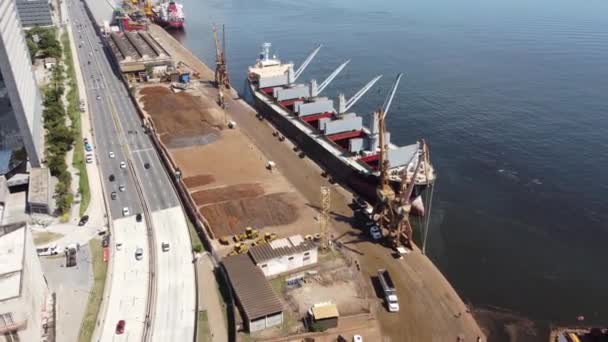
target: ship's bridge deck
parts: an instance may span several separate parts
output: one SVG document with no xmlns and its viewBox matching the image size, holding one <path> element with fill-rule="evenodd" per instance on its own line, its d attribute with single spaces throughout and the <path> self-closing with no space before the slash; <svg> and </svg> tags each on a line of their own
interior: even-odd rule
<svg viewBox="0 0 608 342">
<path fill-rule="evenodd" d="M 266 78 L 285 75 L 290 65 L 290 64 L 271 65 L 269 66 L 261 67 L 257 65 L 249 68 L 249 72 L 257 78 Z"/>
</svg>

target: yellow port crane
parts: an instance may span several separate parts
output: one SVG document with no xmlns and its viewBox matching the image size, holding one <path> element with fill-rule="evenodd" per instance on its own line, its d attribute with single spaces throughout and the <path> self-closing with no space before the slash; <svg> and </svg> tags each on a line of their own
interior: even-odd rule
<svg viewBox="0 0 608 342">
<path fill-rule="evenodd" d="M 222 45 L 220 45 L 217 34 L 217 29 L 214 23 L 212 28 L 216 51 L 216 59 L 215 80 L 217 88 L 221 88 L 230 89 L 229 79 L 226 61 L 225 48 L 225 27 L 226 26 L 222 25 Z"/>
<path fill-rule="evenodd" d="M 385 139 L 385 119 L 402 76 L 401 72 L 397 77 L 389 94 L 383 105 L 378 111 L 374 113 L 374 120 L 377 120 L 379 131 L 379 146 L 380 150 L 379 167 L 380 174 L 379 183 L 377 190 L 377 200 L 372 213 L 372 219 L 378 223 L 383 232 L 388 230 L 388 237 L 393 247 L 396 248 L 402 246 L 412 248 L 412 228 L 409 219 L 409 213 L 411 209 L 411 197 L 415 182 L 415 177 L 418 171 L 422 161 L 425 157 L 425 152 L 418 159 L 413 176 L 409 179 L 406 166 L 401 173 L 401 180 L 397 194 L 391 185 L 388 173 L 389 167 L 389 161 L 387 157 L 388 149 Z M 423 151 L 427 151 L 423 141 Z"/>
</svg>

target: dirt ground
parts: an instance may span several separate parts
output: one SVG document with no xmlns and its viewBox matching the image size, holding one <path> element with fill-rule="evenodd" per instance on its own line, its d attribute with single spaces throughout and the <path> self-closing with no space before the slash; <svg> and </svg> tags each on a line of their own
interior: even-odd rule
<svg viewBox="0 0 608 342">
<path fill-rule="evenodd" d="M 284 323 L 280 329 L 272 329 L 254 334 L 255 340 L 266 341 L 302 341 L 306 337 L 314 337 L 315 341 L 335 341 L 339 334 L 351 341 L 354 334 L 362 335 L 368 341 L 380 341 L 380 331 L 375 317 L 374 310 L 378 303 L 373 295 L 374 291 L 368 278 L 364 277 L 352 258 L 346 257 L 338 251 L 319 254 L 319 262 L 313 267 L 283 275 L 271 280 L 271 285 L 279 295 L 283 303 Z M 316 303 L 331 302 L 336 304 L 340 316 L 338 320 L 338 327 L 322 333 L 308 333 L 303 323 L 309 309 Z M 302 274 L 303 280 L 299 286 L 287 287 L 285 279 Z"/>
<path fill-rule="evenodd" d="M 137 99 L 143 106 L 144 111 L 153 119 L 156 129 L 163 143 L 169 148 L 184 147 L 201 144 L 218 138 L 223 125 L 223 115 L 212 100 L 203 96 L 199 96 L 199 89 L 177 93 L 173 93 L 166 84 L 161 85 L 143 86 L 138 91 Z"/>
<path fill-rule="evenodd" d="M 318 274 L 304 277 L 304 282 L 302 286 L 289 289 L 285 289 L 285 297 L 291 309 L 303 318 L 313 304 L 325 302 L 332 302 L 337 305 L 339 312 L 341 316 L 347 316 L 364 313 L 370 313 L 370 302 L 371 286 L 368 279 L 362 277 L 360 273 L 353 264 L 348 265 L 344 258 L 328 255 L 321 258 L 317 268 L 312 269 Z"/>
<path fill-rule="evenodd" d="M 215 103 L 208 99 L 212 98 L 204 84 L 190 91 L 174 94 L 164 85 L 144 86 L 139 91 L 139 100 L 142 104 L 146 113 L 151 117 L 158 133 L 182 172 L 186 184 L 200 212 L 208 221 L 216 237 L 227 237 L 244 232 L 246 227 L 250 226 L 260 230 L 273 232 L 282 237 L 297 234 L 313 234 L 318 232 L 317 209 L 309 206 L 302 196 L 297 193 L 278 170 L 267 170 L 266 165 L 268 160 L 248 139 L 239 129 L 222 129 L 223 115 Z"/>
</svg>

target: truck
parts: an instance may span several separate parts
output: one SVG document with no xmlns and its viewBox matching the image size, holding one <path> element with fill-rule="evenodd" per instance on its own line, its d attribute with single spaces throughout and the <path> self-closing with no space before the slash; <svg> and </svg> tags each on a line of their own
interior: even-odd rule
<svg viewBox="0 0 608 342">
<path fill-rule="evenodd" d="M 399 307 L 398 298 L 396 293 L 396 289 L 393 281 L 389 273 L 386 269 L 378 269 L 378 278 L 382 288 L 387 307 L 389 312 L 399 312 Z"/>
</svg>

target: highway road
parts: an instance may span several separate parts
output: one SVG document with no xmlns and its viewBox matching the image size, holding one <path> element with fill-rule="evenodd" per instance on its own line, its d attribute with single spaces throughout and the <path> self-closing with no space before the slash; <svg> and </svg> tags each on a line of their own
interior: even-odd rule
<svg viewBox="0 0 608 342">
<path fill-rule="evenodd" d="M 107 52 L 84 9 L 85 4 L 81 1 L 69 0 L 69 14 L 87 94 L 92 121 L 95 153 L 103 177 L 103 186 L 114 224 L 114 233 L 112 253 L 113 271 L 111 278 L 107 308 L 101 329 L 100 341 L 127 341 L 140 340 L 145 332 L 141 311 L 147 304 L 148 282 L 150 272 L 156 272 L 151 310 L 150 341 L 183 341 L 193 339 L 196 307 L 196 294 L 194 268 L 192 261 L 191 245 L 186 218 L 170 179 L 150 139 L 144 132 L 141 120 L 124 84 L 113 68 L 110 61 L 112 57 Z M 143 212 L 144 204 L 150 215 L 143 215 L 146 223 L 132 226 L 135 220 L 130 217 L 123 219 L 123 208 L 129 208 L 129 216 Z M 125 319 L 128 332 L 120 336 L 112 334 L 119 319 Z M 147 258 L 136 262 L 132 256 L 136 247 L 142 247 Z M 169 243 L 171 249 L 166 252 L 161 251 L 161 242 Z M 153 249 L 148 248 L 149 236 L 154 242 Z M 148 257 L 153 257 L 154 264 L 148 267 Z M 116 248 L 117 241 L 123 244 L 123 251 Z M 131 234 L 115 233 L 124 228 Z M 127 163 L 127 168 L 120 168 L 120 161 Z M 141 188 L 143 199 L 138 196 L 137 188 Z M 111 192 L 116 192 L 116 200 L 111 199 Z M 120 185 L 124 185 L 125 191 L 119 191 Z M 109 153 L 114 152 L 114 158 L 110 158 Z M 146 234 L 151 228 L 153 235 Z"/>
</svg>

